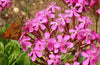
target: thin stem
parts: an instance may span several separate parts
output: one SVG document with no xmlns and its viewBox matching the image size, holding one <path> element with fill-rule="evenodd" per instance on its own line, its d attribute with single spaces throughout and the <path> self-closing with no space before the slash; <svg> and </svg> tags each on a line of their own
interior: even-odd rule
<svg viewBox="0 0 100 65">
<path fill-rule="evenodd" d="M 74 13 L 72 18 L 73 22 L 73 29 L 75 29 L 75 18 Z"/>
<path fill-rule="evenodd" d="M 96 16 L 96 33 L 98 33 L 97 29 L 98 27 L 98 16 Z"/>
</svg>

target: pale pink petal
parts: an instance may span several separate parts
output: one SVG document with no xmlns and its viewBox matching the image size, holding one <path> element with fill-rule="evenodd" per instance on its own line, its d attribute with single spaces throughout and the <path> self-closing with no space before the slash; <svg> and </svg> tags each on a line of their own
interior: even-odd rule
<svg viewBox="0 0 100 65">
<path fill-rule="evenodd" d="M 50 35 L 49 32 L 45 32 L 44 36 L 45 36 L 46 39 L 49 39 Z"/>
<path fill-rule="evenodd" d="M 80 54 L 84 57 L 88 57 L 88 55 L 84 52 L 83 52 Z"/>
</svg>

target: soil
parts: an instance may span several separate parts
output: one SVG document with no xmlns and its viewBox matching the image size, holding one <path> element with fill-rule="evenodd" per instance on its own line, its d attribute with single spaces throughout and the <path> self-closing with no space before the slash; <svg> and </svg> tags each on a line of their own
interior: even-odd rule
<svg viewBox="0 0 100 65">
<path fill-rule="evenodd" d="M 62 7 L 62 10 L 61 11 L 57 11 L 57 13 L 63 13 L 64 11 L 65 10 L 70 8 L 66 7 L 68 6 L 64 4 L 62 0 L 12 0 L 12 3 L 10 8 L 9 9 L 5 8 L 3 12 L 2 10 L 0 13 L 0 28 L 3 27 L 7 22 L 7 24 L 11 24 L 16 21 L 16 18 L 21 15 L 25 17 L 26 19 L 30 19 L 28 18 L 33 19 L 35 15 L 35 14 L 41 10 L 45 9 L 52 1 L 56 2 L 56 5 Z M 91 10 L 89 11 L 84 13 L 84 15 L 88 16 L 90 19 L 91 21 L 92 19 L 93 25 L 88 27 L 92 28 L 91 29 L 91 30 L 95 30 L 96 26 L 95 27 L 95 22 L 96 18 L 95 20 L 95 15 L 93 14 Z M 31 5 L 29 12 L 29 15 L 28 15 L 24 12 L 23 8 L 24 6 L 24 9 L 28 7 L 25 6 L 27 6 L 32 3 L 32 7 Z M 100 18 L 99 16 L 98 23 L 98 33 L 100 33 L 100 28 L 99 30 L 100 26 L 100 21 L 99 23 L 100 19 Z M 16 9 L 18 11 L 16 14 Z M 100 59 L 99 62 L 100 64 Z"/>
</svg>

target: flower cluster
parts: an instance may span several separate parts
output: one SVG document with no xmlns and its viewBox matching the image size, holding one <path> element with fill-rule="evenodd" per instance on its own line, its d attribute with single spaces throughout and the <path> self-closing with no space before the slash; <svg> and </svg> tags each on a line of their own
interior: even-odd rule
<svg viewBox="0 0 100 65">
<path fill-rule="evenodd" d="M 26 25 L 23 28 L 23 32 L 19 40 L 20 44 L 22 45 L 23 51 L 31 50 L 30 51 L 28 55 L 31 59 L 32 61 L 37 63 L 39 64 L 58 65 L 62 65 L 63 62 L 66 65 L 81 65 L 79 64 L 87 65 L 93 63 L 91 64 L 95 65 L 96 62 L 98 62 L 98 57 L 100 53 L 99 47 L 96 47 L 95 44 L 99 43 L 100 45 L 100 34 L 98 34 L 94 31 L 91 31 L 88 26 L 89 25 L 93 25 L 92 21 L 88 17 L 81 15 L 84 8 L 86 12 L 87 10 L 88 12 L 87 4 L 88 6 L 88 2 L 85 0 L 66 0 L 66 2 L 70 2 L 69 6 L 71 6 L 71 8 L 71 10 L 65 10 L 65 14 L 63 13 L 58 14 L 58 15 L 59 16 L 55 17 L 56 9 L 60 11 L 61 11 L 61 7 L 54 5 L 57 3 L 53 2 L 44 10 L 40 11 L 36 14 L 34 19 L 31 19 L 27 21 L 24 25 Z M 79 63 L 79 59 L 80 55 L 86 58 L 85 59 L 82 63 Z M 73 57 L 71 61 L 67 61 L 69 60 L 65 58 L 68 58 L 73 55 L 74 55 L 74 59 Z M 75 22 L 75 21 L 75 17 L 78 23 L 77 26 Z M 40 62 L 36 59 L 38 58 L 43 62 Z M 77 3 L 72 6 L 74 2 L 75 3 Z M 65 55 L 65 57 L 62 56 Z M 64 60 L 66 61 L 63 61 Z"/>
<path fill-rule="evenodd" d="M 0 0 L 0 12 L 2 10 L 7 6 L 9 8 L 10 8 L 10 4 L 13 2 L 10 0 Z"/>
</svg>

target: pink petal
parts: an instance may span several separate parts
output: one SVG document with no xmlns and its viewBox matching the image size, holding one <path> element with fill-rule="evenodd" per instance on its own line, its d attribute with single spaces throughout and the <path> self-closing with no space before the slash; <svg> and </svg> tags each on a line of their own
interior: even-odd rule
<svg viewBox="0 0 100 65">
<path fill-rule="evenodd" d="M 45 32 L 44 36 L 45 36 L 46 39 L 49 39 L 50 35 L 49 32 Z"/>
<path fill-rule="evenodd" d="M 75 61 L 74 64 L 75 65 L 79 65 L 80 63 Z"/>
<path fill-rule="evenodd" d="M 66 41 L 70 39 L 70 36 L 69 35 L 65 35 L 64 40 L 66 40 Z"/>
<path fill-rule="evenodd" d="M 42 24 L 40 26 L 42 30 L 45 30 L 46 27 Z"/>
<path fill-rule="evenodd" d="M 57 36 L 58 42 L 61 42 L 63 38 L 61 34 Z"/>
<path fill-rule="evenodd" d="M 88 57 L 88 55 L 84 52 L 83 52 L 80 54 L 84 57 Z"/>
<path fill-rule="evenodd" d="M 33 60 L 31 61 L 35 61 L 36 60 L 36 56 L 35 53 L 34 53 L 31 59 Z"/>
<path fill-rule="evenodd" d="M 38 57 L 42 57 L 42 52 L 38 51 L 36 53 Z"/>
<path fill-rule="evenodd" d="M 88 65 L 89 63 L 89 58 L 88 58 L 81 63 L 84 65 Z"/>
<path fill-rule="evenodd" d="M 55 58 L 54 54 L 51 54 L 48 56 L 52 59 L 54 59 Z"/>
<path fill-rule="evenodd" d="M 66 45 L 70 48 L 74 47 L 73 46 L 73 43 L 71 42 L 66 42 Z"/>
<path fill-rule="evenodd" d="M 50 65 L 55 61 L 53 60 L 47 60 L 48 64 L 49 65 Z"/>
<path fill-rule="evenodd" d="M 64 64 L 67 65 L 71 65 L 68 63 Z"/>
<path fill-rule="evenodd" d="M 66 53 L 67 51 L 66 47 L 65 46 L 61 46 L 60 50 L 61 50 L 62 53 Z"/>
</svg>

